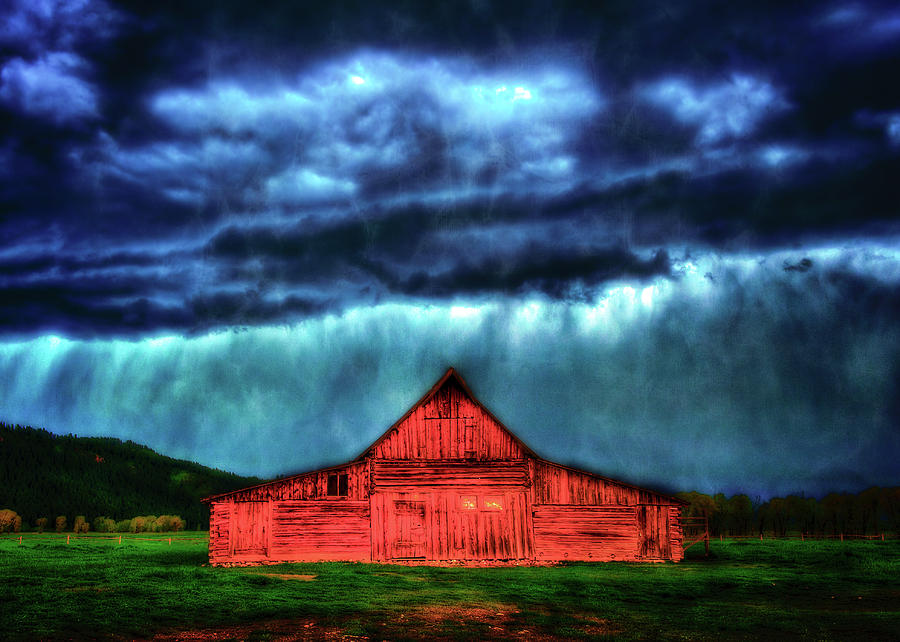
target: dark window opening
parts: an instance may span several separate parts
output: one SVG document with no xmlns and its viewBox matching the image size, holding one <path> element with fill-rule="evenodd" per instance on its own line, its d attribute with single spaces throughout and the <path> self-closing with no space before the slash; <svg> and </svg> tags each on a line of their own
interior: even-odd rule
<svg viewBox="0 0 900 642">
<path fill-rule="evenodd" d="M 332 497 L 336 496 L 345 497 L 349 495 L 348 488 L 348 474 L 344 473 L 339 474 L 329 474 L 327 480 L 327 488 L 326 495 Z"/>
</svg>

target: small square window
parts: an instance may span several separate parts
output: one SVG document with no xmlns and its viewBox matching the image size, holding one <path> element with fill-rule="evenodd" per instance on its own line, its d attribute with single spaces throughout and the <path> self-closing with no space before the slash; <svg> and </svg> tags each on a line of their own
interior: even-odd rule
<svg viewBox="0 0 900 642">
<path fill-rule="evenodd" d="M 502 498 L 499 496 L 486 496 L 483 500 L 483 510 L 502 510 Z"/>
<path fill-rule="evenodd" d="M 474 496 L 460 496 L 460 508 L 463 510 L 477 510 L 477 498 Z"/>
<path fill-rule="evenodd" d="M 344 473 L 338 474 L 328 474 L 327 483 L 326 495 L 330 497 L 341 496 L 339 497 L 344 497 L 348 496 L 348 474 Z"/>
</svg>

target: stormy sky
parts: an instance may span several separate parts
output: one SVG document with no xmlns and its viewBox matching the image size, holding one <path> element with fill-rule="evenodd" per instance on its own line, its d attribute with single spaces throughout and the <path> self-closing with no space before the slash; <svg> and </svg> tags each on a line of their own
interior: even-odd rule
<svg viewBox="0 0 900 642">
<path fill-rule="evenodd" d="M 363 451 L 452 365 L 502 421 L 543 457 L 637 483 L 672 491 L 822 494 L 900 481 L 900 8 L 868 2 L 754 3 L 678 2 L 438 2 L 434 3 L 104 2 L 97 0 L 10 0 L 0 20 L 0 420 L 74 433 L 132 439 L 167 454 L 244 474 L 271 476 L 339 463 Z"/>
</svg>

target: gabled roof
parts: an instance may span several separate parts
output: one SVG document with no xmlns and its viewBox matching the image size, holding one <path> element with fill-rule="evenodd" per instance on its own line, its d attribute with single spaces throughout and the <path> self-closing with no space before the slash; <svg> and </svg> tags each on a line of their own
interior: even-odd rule
<svg viewBox="0 0 900 642">
<path fill-rule="evenodd" d="M 358 456 L 350 461 L 355 462 L 364 459 L 367 454 L 378 446 L 383 441 L 421 406 L 429 402 L 434 395 L 452 378 L 474 404 L 499 426 L 501 430 L 505 431 L 524 452 L 534 458 L 539 459 L 538 455 L 491 413 L 475 396 L 464 380 L 452 366 L 444 374 L 425 395 L 412 405 L 406 413 L 386 430 L 378 439 L 369 446 Z"/>
<path fill-rule="evenodd" d="M 522 450 L 526 454 L 538 462 L 595 478 L 613 484 L 653 494 L 686 506 L 688 502 L 676 497 L 650 489 L 638 486 L 590 472 L 550 461 L 539 456 L 500 421 L 475 396 L 465 381 L 454 368 L 450 367 L 422 398 L 412 405 L 409 410 L 358 456 L 346 463 L 297 474 L 252 486 L 207 497 L 200 500 L 206 503 L 236 493 L 266 486 L 309 475 L 346 467 L 360 462 L 420 407 L 428 402 L 451 379 L 457 384 L 473 403 L 498 425 Z"/>
</svg>

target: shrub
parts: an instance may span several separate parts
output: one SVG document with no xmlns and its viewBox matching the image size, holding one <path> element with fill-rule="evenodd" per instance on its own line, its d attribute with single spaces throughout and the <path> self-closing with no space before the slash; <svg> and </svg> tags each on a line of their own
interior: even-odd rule
<svg viewBox="0 0 900 642">
<path fill-rule="evenodd" d="M 95 518 L 93 525 L 93 530 L 96 532 L 115 532 L 117 528 L 117 524 L 116 521 L 104 516 Z"/>
<path fill-rule="evenodd" d="M 75 517 L 73 532 L 77 534 L 82 533 L 87 533 L 89 530 L 89 525 L 84 515 L 80 515 Z"/>
<path fill-rule="evenodd" d="M 139 533 L 144 531 L 146 526 L 146 520 L 142 517 L 138 516 L 133 518 L 130 522 L 130 526 L 129 530 L 133 533 Z"/>
<path fill-rule="evenodd" d="M 164 532 L 172 530 L 171 526 L 171 522 L 172 518 L 168 515 L 162 515 L 157 518 L 155 525 L 155 529 L 159 532 Z"/>
<path fill-rule="evenodd" d="M 43 533 L 49 521 L 48 517 L 42 517 L 35 520 L 35 525 L 39 533 Z"/>
<path fill-rule="evenodd" d="M 65 516 L 58 516 L 55 521 L 55 528 L 57 533 L 61 533 L 66 527 L 67 520 Z"/>
<path fill-rule="evenodd" d="M 131 519 L 126 519 L 120 521 L 116 523 L 115 531 L 121 533 L 130 531 L 131 523 Z"/>
<path fill-rule="evenodd" d="M 21 519 L 15 511 L 8 509 L 0 510 L 0 532 L 18 532 L 21 526 Z"/>
</svg>

